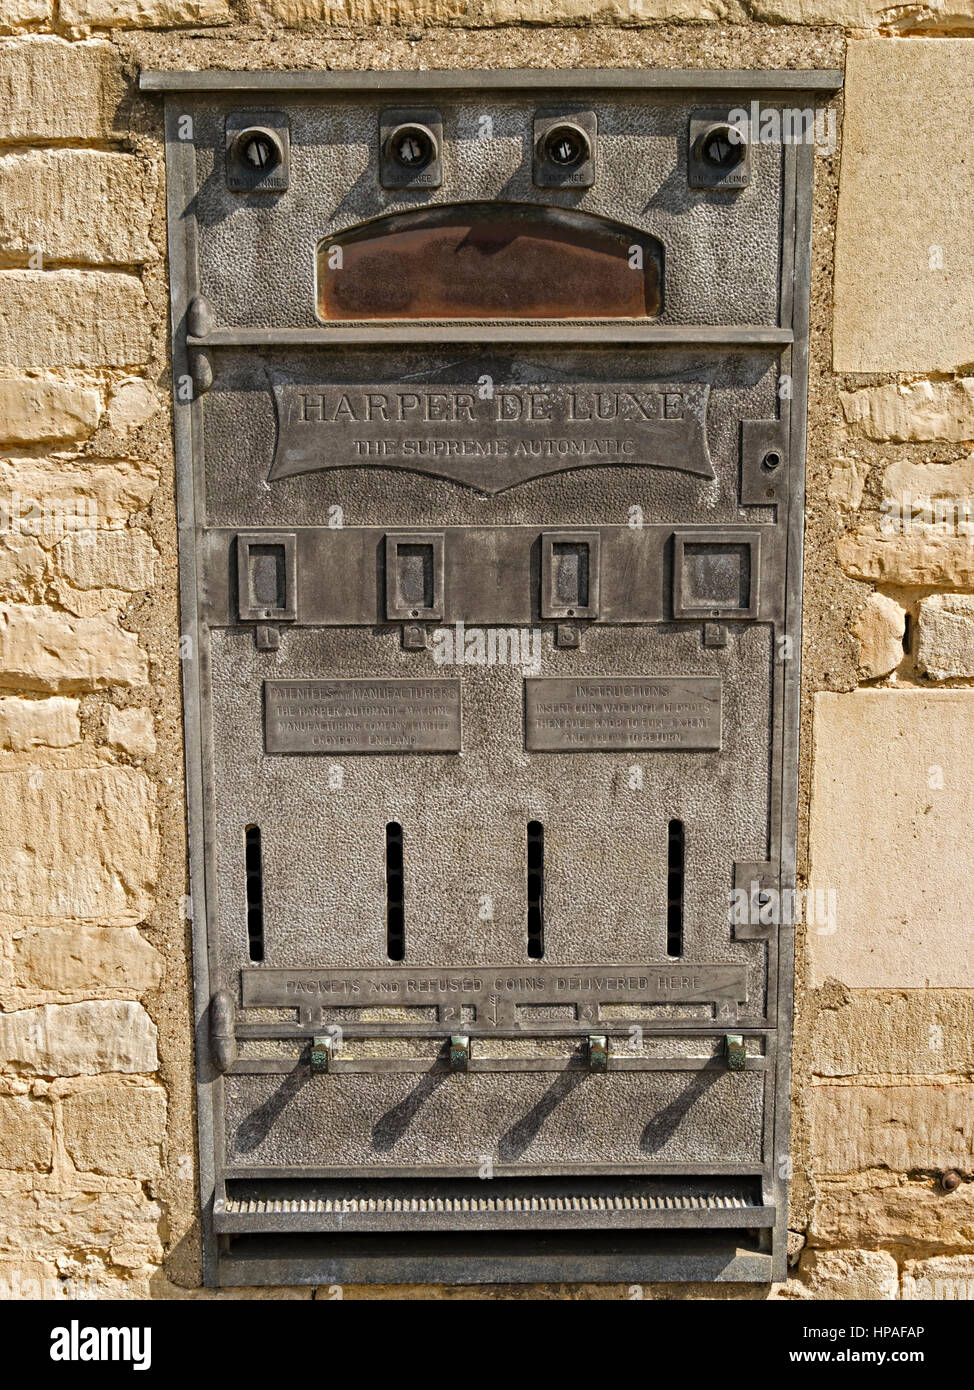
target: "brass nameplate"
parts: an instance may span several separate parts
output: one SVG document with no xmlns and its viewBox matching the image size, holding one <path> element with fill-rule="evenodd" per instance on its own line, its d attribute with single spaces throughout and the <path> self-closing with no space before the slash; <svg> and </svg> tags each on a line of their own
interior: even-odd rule
<svg viewBox="0 0 974 1390">
<path fill-rule="evenodd" d="M 461 748 L 461 696 L 459 679 L 440 678 L 424 680 L 388 679 L 318 679 L 268 680 L 264 682 L 265 749 L 269 753 L 321 753 L 325 754 L 459 752 Z"/>
<path fill-rule="evenodd" d="M 715 750 L 721 747 L 721 682 L 717 677 L 639 677 L 530 678 L 525 681 L 525 746 L 534 751 L 599 751 Z"/>
</svg>

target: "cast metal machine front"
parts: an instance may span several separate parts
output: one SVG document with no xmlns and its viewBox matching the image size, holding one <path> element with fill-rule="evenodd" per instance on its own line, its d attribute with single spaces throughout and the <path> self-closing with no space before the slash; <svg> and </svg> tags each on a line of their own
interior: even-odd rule
<svg viewBox="0 0 974 1390">
<path fill-rule="evenodd" d="M 808 113 L 840 82 L 834 73 L 144 73 L 142 88 L 165 93 L 203 1214 L 208 1282 L 227 1284 L 530 1280 L 766 1280 L 784 1273 L 792 939 L 787 903 L 793 890 L 812 141 L 760 140 L 741 112 Z"/>
</svg>

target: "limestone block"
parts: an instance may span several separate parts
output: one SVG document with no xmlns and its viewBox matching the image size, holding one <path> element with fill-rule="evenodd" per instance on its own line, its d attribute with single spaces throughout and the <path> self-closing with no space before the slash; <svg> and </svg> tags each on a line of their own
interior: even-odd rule
<svg viewBox="0 0 974 1390">
<path fill-rule="evenodd" d="M 917 1182 L 900 1178 L 883 1187 L 859 1178 L 837 1182 L 816 1180 L 816 1198 L 809 1229 L 810 1240 L 815 1244 L 830 1245 L 855 1243 L 870 1248 L 897 1248 L 908 1246 L 919 1252 L 934 1252 L 959 1246 L 974 1246 L 974 1183 L 967 1182 L 949 1195 L 933 1180 Z"/>
<path fill-rule="evenodd" d="M 107 732 L 109 744 L 134 757 L 143 757 L 150 756 L 156 751 L 156 743 L 154 731 L 154 719 L 151 711 L 144 709 L 127 709 L 121 710 L 114 707 L 109 709 Z"/>
<path fill-rule="evenodd" d="M 18 752 L 39 748 L 65 748 L 80 743 L 79 701 L 75 699 L 60 697 L 33 700 L 16 697 L 0 697 L 0 748 Z"/>
<path fill-rule="evenodd" d="M 904 1268 L 902 1283 L 902 1299 L 907 1300 L 940 1301 L 974 1300 L 974 1254 L 960 1254 L 935 1257 L 919 1261 L 909 1261 Z"/>
<path fill-rule="evenodd" d="M 4 1218 L 0 1226 L 0 1251 L 52 1258 L 62 1267 L 74 1255 L 83 1256 L 85 1267 L 98 1255 L 107 1263 L 114 1263 L 115 1252 L 136 1253 L 143 1263 L 159 1262 L 162 1254 L 159 1226 L 164 1213 L 161 1205 L 147 1197 L 144 1192 L 68 1192 L 60 1194 L 43 1190 L 4 1193 Z M 83 1272 L 78 1282 L 83 1290 L 88 1281 Z"/>
<path fill-rule="evenodd" d="M 65 1148 L 78 1171 L 146 1179 L 161 1172 L 161 1152 L 166 1122 L 166 1093 L 162 1087 L 114 1083 L 109 1086 L 88 1088 L 67 1096 L 60 1103 Z"/>
<path fill-rule="evenodd" d="M 148 678 L 148 661 L 135 636 L 122 628 L 110 613 L 77 618 L 42 606 L 0 604 L 0 688 L 60 692 L 77 692 L 103 689 L 113 685 L 128 687 L 145 685 Z"/>
<path fill-rule="evenodd" d="M 974 810 L 974 691 L 865 690 L 848 694 L 818 693 L 814 703 L 813 762 L 809 836 L 811 893 L 834 893 L 834 924 L 808 927 L 807 940 L 813 987 L 832 977 L 851 987 L 974 987 L 974 955 L 969 948 L 969 914 L 974 868 L 969 849 Z"/>
<path fill-rule="evenodd" d="M 835 370 L 863 372 L 949 371 L 974 361 L 974 247 L 970 234 L 970 209 L 974 196 L 974 164 L 956 159 L 969 134 L 968 95 L 974 83 L 974 49 L 963 39 L 919 39 L 903 44 L 883 38 L 854 41 L 848 45 L 845 75 L 845 108 L 835 256 L 833 354 Z"/>
<path fill-rule="evenodd" d="M 894 1258 L 886 1252 L 853 1249 L 813 1250 L 804 1251 L 799 1262 L 797 1281 L 789 1281 L 788 1289 L 792 1296 L 809 1299 L 860 1300 L 893 1300 L 899 1297 L 898 1267 Z"/>
<path fill-rule="evenodd" d="M 32 36 L 12 40 L 0 47 L 0 140 L 15 141 L 54 140 L 96 140 L 111 137 L 116 126 L 125 127 L 116 113 L 126 91 L 119 58 L 112 45 L 104 41 L 72 42 L 51 36 Z"/>
<path fill-rule="evenodd" d="M 932 678 L 938 680 L 974 677 L 974 595 L 948 594 L 932 596 L 920 603 L 916 659 L 918 666 Z"/>
<path fill-rule="evenodd" d="M 0 960 L 0 1007 L 17 1010 L 39 1002 L 53 1002 L 49 997 L 139 995 L 160 985 L 164 971 L 161 954 L 133 927 L 108 928 L 82 925 L 66 928 L 50 926 L 22 928 L 8 935 L 7 948 Z"/>
<path fill-rule="evenodd" d="M 22 1171 L 50 1171 L 53 1151 L 53 1109 L 47 1102 L 25 1095 L 0 1095 L 0 1168 Z"/>
<path fill-rule="evenodd" d="M 103 1000 L 59 1005 L 52 1005 L 0 1014 L 0 1071 L 66 1077 L 114 1072 L 150 1073 L 158 1069 L 157 1028 L 141 1004 L 128 1001 Z M 0 1225 L 0 1249 L 7 1217 Z"/>
<path fill-rule="evenodd" d="M 962 502 L 974 498 L 974 453 L 962 459 L 949 462 L 912 462 L 908 459 L 897 459 L 884 470 L 882 481 L 883 499 L 901 500 L 901 510 L 912 504 L 914 512 L 914 527 L 929 526 L 930 522 L 922 513 L 936 500 Z"/>
<path fill-rule="evenodd" d="M 152 588 L 156 550 L 147 532 L 138 528 L 128 528 L 123 530 L 101 530 L 89 535 L 69 534 L 57 545 L 54 557 L 59 572 L 72 587 L 84 590 L 115 589 L 131 593 Z"/>
<path fill-rule="evenodd" d="M 917 442 L 932 441 L 961 442 L 974 439 L 974 376 L 948 381 L 919 381 L 906 385 L 892 384 L 839 392 L 843 413 L 852 433 L 883 442 Z"/>
<path fill-rule="evenodd" d="M 0 364 L 22 368 L 83 367 L 131 367 L 145 365 L 149 352 L 152 318 L 141 282 L 136 276 L 118 271 L 65 269 L 46 271 L 0 270 Z"/>
<path fill-rule="evenodd" d="M 74 261 L 91 264 L 136 264 L 159 258 L 148 233 L 156 189 L 142 161 L 134 155 L 86 150 L 30 150 L 0 157 L 0 252 L 26 258 L 38 247 L 45 261 Z"/>
<path fill-rule="evenodd" d="M 44 573 L 47 563 L 45 554 L 38 541 L 29 536 L 8 532 L 0 535 L 0 598 L 16 601 L 30 601 L 38 597 L 37 586 Z"/>
<path fill-rule="evenodd" d="M 916 989 L 891 992 L 847 991 L 835 1007 L 822 1007 L 817 1016 L 811 1062 L 815 1075 L 840 1077 L 875 1074 L 974 1074 L 974 992 L 963 990 L 939 991 Z"/>
<path fill-rule="evenodd" d="M 885 534 L 879 526 L 867 526 L 841 536 L 836 541 L 836 553 L 841 568 L 851 577 L 883 584 L 910 587 L 948 587 L 966 590 L 974 589 L 974 545 L 963 535 L 941 535 L 916 531 L 912 534 Z"/>
<path fill-rule="evenodd" d="M 903 641 L 906 615 L 903 607 L 890 597 L 879 593 L 872 593 L 850 628 L 859 646 L 858 666 L 860 679 L 875 679 L 889 674 L 902 662 L 904 655 Z"/>
<path fill-rule="evenodd" d="M 136 925 L 151 908 L 158 848 L 155 821 L 155 787 L 144 774 L 132 768 L 105 767 L 92 770 L 58 769 L 0 773 L 0 914 L 36 923 L 45 918 L 91 921 L 103 925 Z"/>
<path fill-rule="evenodd" d="M 61 22 L 78 30 L 121 28 L 170 28 L 227 24 L 232 16 L 227 0 L 60 0 L 59 15 Z"/>
<path fill-rule="evenodd" d="M 861 503 L 866 479 L 869 469 L 865 461 L 852 459 L 840 459 L 834 463 L 830 476 L 828 488 L 828 500 L 842 513 L 849 513 L 857 511 Z"/>
<path fill-rule="evenodd" d="M 137 428 L 144 424 L 160 408 L 158 395 L 149 383 L 142 378 L 133 378 L 121 381 L 113 389 L 108 406 L 108 421 L 112 429 L 124 432 Z"/>
<path fill-rule="evenodd" d="M 101 409 L 100 395 L 95 389 L 66 382 L 33 378 L 7 378 L 0 381 L 0 440 L 12 444 L 28 444 L 49 441 L 67 442 L 86 438 L 98 425 Z"/>
<path fill-rule="evenodd" d="M 41 459 L 0 460 L 0 519 L 6 519 L 9 527 L 38 537 L 43 545 L 53 545 L 70 531 L 122 527 L 132 514 L 147 507 L 158 482 L 158 470 L 140 461 L 128 460 L 107 461 L 85 459 L 69 464 Z"/>
<path fill-rule="evenodd" d="M 817 1085 L 812 1088 L 809 1099 L 814 1168 L 820 1174 L 854 1173 L 869 1168 L 886 1168 L 892 1171 L 969 1169 L 974 1132 L 974 1085 L 962 1083 L 946 1085 L 929 1083 L 909 1085 Z"/>
<path fill-rule="evenodd" d="M 0 35 L 12 34 L 30 26 L 43 23 L 48 19 L 50 11 L 50 0 L 4 0 L 0 11 Z"/>
<path fill-rule="evenodd" d="M 930 0 L 898 6 L 890 4 L 888 0 L 747 0 L 747 10 L 752 18 L 767 22 L 833 26 L 856 29 L 873 30 L 880 26 L 900 32 L 914 32 L 926 29 L 949 29 L 963 32 L 974 27 L 974 5 L 971 0 Z"/>
</svg>

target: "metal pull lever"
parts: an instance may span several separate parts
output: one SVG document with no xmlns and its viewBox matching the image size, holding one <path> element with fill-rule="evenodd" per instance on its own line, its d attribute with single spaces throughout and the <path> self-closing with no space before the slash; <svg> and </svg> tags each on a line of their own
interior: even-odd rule
<svg viewBox="0 0 974 1390">
<path fill-rule="evenodd" d="M 609 1040 L 607 1035 L 588 1035 L 588 1063 L 590 1071 L 597 1073 L 604 1073 L 608 1071 L 609 1049 Z"/>
<path fill-rule="evenodd" d="M 470 1054 L 470 1040 L 468 1035 L 455 1035 L 450 1038 L 449 1057 L 449 1063 L 451 1072 L 465 1073 L 469 1070 Z"/>
<path fill-rule="evenodd" d="M 326 1035 L 316 1035 L 313 1040 L 310 1056 L 311 1072 L 321 1074 L 332 1071 L 335 1054 L 334 1037 Z"/>
<path fill-rule="evenodd" d="M 746 1059 L 746 1053 L 743 1035 L 733 1035 L 727 1034 L 725 1038 L 725 1054 L 728 1070 L 735 1071 L 745 1071 Z"/>
</svg>

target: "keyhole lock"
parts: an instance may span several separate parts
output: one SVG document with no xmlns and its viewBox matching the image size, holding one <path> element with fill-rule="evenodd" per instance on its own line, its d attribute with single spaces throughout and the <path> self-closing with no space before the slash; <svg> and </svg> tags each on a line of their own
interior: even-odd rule
<svg viewBox="0 0 974 1390">
<path fill-rule="evenodd" d="M 687 178 L 689 187 L 734 192 L 742 189 L 750 183 L 753 152 L 745 129 L 721 110 L 712 108 L 694 111 L 691 115 L 688 131 L 687 160 Z"/>
<path fill-rule="evenodd" d="M 265 128 L 253 127 L 242 131 L 235 139 L 233 151 L 235 160 L 249 172 L 258 175 L 268 174 L 282 164 L 284 156 L 282 144 L 275 133 Z"/>
<path fill-rule="evenodd" d="M 589 137 L 581 127 L 571 122 L 566 122 L 555 126 L 548 131 L 544 139 L 542 152 L 543 158 L 562 170 L 575 168 L 591 158 L 592 147 Z"/>
<path fill-rule="evenodd" d="M 762 468 L 768 472 L 772 472 L 778 469 L 782 461 L 781 454 L 773 450 L 766 453 L 762 459 Z"/>
<path fill-rule="evenodd" d="M 435 159 L 437 151 L 436 139 L 433 134 L 426 126 L 418 124 L 404 124 L 395 128 L 388 138 L 387 147 L 388 157 L 403 170 L 413 173 L 422 170 Z"/>
<path fill-rule="evenodd" d="M 716 170 L 727 172 L 734 169 L 743 162 L 746 154 L 746 142 L 739 129 L 726 122 L 718 122 L 709 126 L 699 135 L 695 145 L 694 153 L 696 158 Z"/>
</svg>

